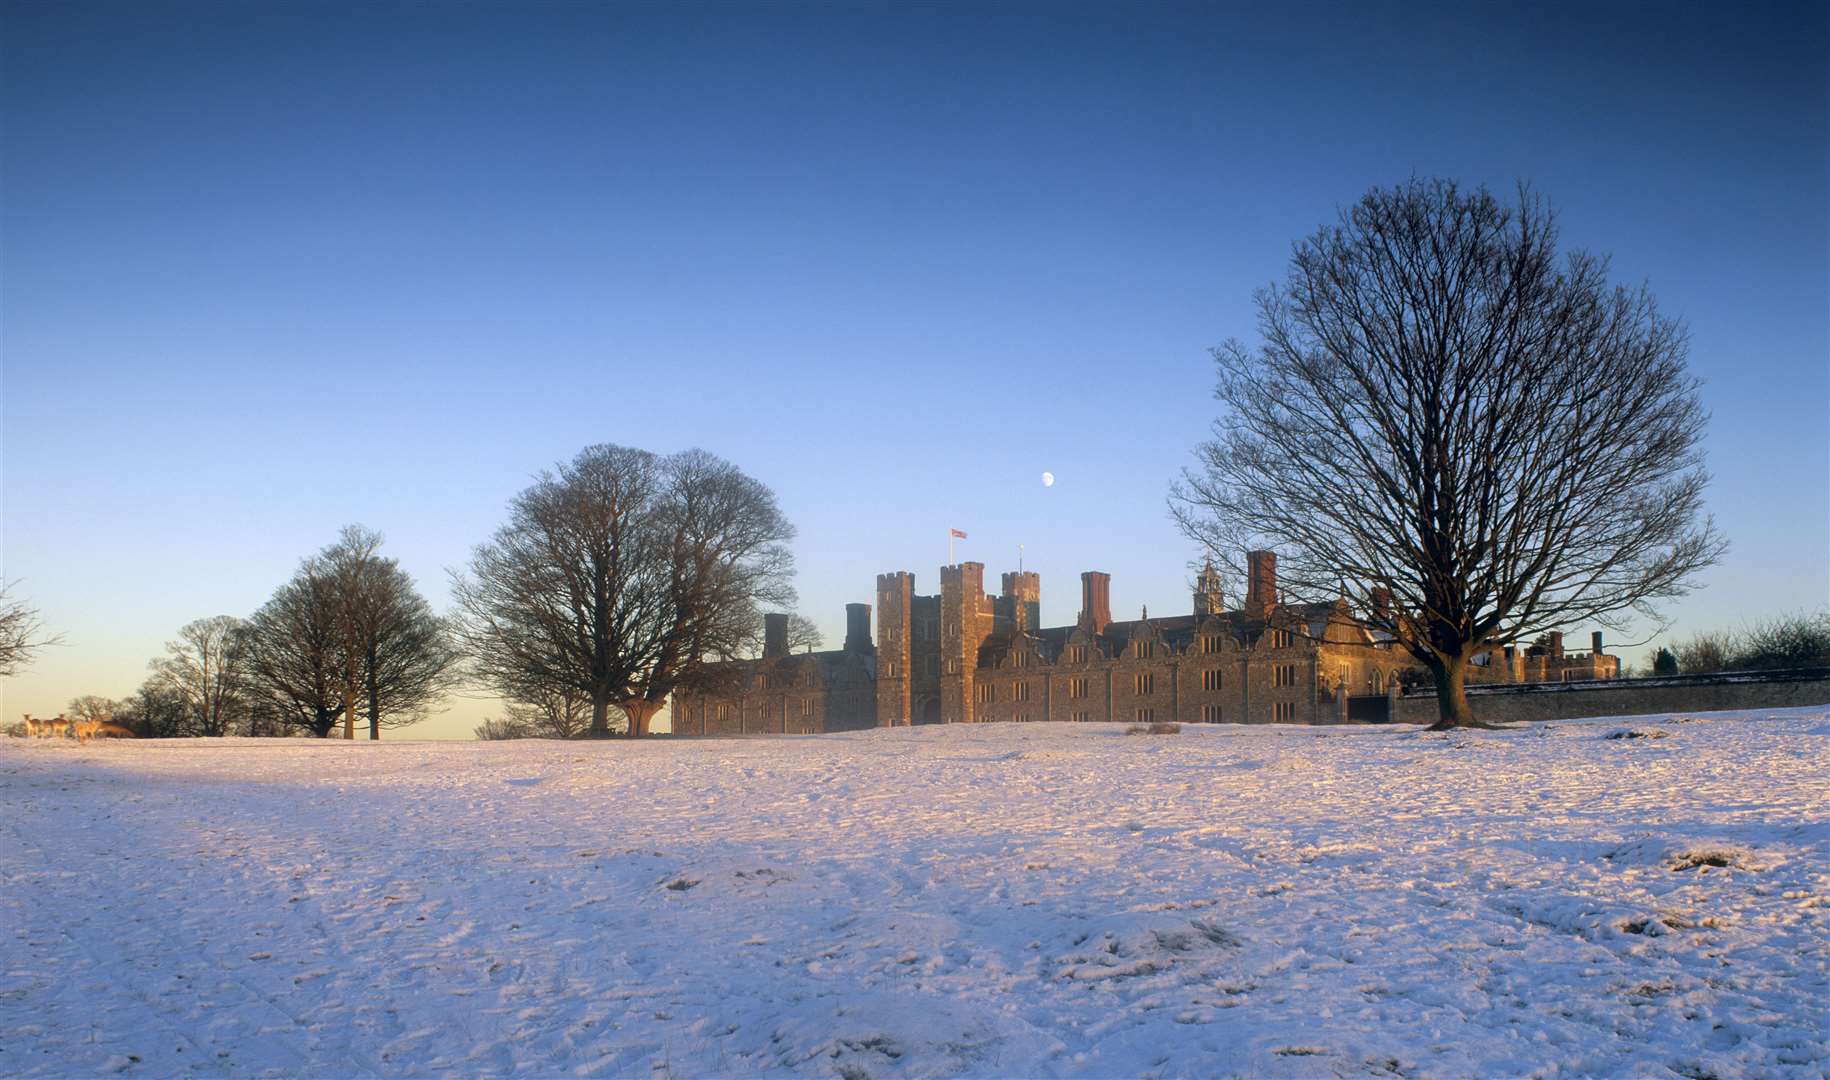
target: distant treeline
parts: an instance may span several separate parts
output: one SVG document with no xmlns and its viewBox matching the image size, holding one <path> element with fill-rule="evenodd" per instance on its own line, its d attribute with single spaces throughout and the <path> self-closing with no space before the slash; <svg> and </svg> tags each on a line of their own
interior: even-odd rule
<svg viewBox="0 0 1830 1080">
<path fill-rule="evenodd" d="M 1763 620 L 1738 631 L 1717 631 L 1701 633 L 1656 651 L 1650 675 L 1707 674 L 1719 672 L 1830 668 L 1830 610 L 1812 614 L 1786 614 Z"/>
</svg>

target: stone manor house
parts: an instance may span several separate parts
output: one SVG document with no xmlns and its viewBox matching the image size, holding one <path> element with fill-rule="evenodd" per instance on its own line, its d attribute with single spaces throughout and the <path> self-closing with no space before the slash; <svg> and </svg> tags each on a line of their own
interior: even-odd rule
<svg viewBox="0 0 1830 1080">
<path fill-rule="evenodd" d="M 1073 626 L 1041 627 L 1039 574 L 1004 573 L 999 596 L 984 593 L 982 563 L 967 562 L 942 568 L 940 595 L 917 595 L 910 572 L 881 573 L 877 580 L 878 633 L 871 639 L 871 605 L 847 604 L 847 633 L 842 649 L 794 654 L 787 649 L 787 615 L 766 615 L 763 657 L 712 665 L 695 686 L 675 693 L 672 730 L 679 734 L 813 733 L 912 724 L 1002 721 L 1321 723 L 1385 720 L 1399 675 L 1415 663 L 1355 618 L 1346 603 L 1287 605 L 1278 600 L 1274 553 L 1248 552 L 1247 593 L 1239 610 L 1225 610 L 1219 575 L 1210 565 L 1198 576 L 1190 613 L 1122 622 L 1111 619 L 1108 573 L 1083 572 L 1081 612 Z M 1508 682 L 1613 677 L 1619 660 L 1603 655 L 1597 633 L 1592 654 L 1564 654 L 1559 634 L 1527 649 L 1482 657 L 1469 682 Z"/>
</svg>

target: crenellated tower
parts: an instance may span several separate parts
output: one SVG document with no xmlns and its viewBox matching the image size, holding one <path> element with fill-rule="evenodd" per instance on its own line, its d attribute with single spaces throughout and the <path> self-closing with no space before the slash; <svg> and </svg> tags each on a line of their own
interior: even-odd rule
<svg viewBox="0 0 1830 1080">
<path fill-rule="evenodd" d="M 910 682 L 912 675 L 911 664 L 913 575 L 907 572 L 894 572 L 877 575 L 877 606 L 878 616 L 876 666 L 877 726 L 906 726 L 912 723 Z"/>
<path fill-rule="evenodd" d="M 942 568 L 940 615 L 940 710 L 942 723 L 968 723 L 974 720 L 976 673 L 979 649 L 991 632 L 994 621 L 993 604 L 983 591 L 983 565 L 975 561 Z"/>
<path fill-rule="evenodd" d="M 997 603 L 996 616 L 1009 622 L 1014 630 L 1024 633 L 1033 633 L 1040 629 L 1040 587 L 1039 574 L 1035 572 L 1007 572 L 1001 575 L 1001 594 Z"/>
</svg>

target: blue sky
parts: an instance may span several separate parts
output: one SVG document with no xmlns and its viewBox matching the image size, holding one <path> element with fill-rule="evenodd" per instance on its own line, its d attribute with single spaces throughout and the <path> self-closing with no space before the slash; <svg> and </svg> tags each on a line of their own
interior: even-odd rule
<svg viewBox="0 0 1830 1080">
<path fill-rule="evenodd" d="M 1043 577 L 1045 621 L 1072 619 L 1081 569 L 1111 571 L 1115 614 L 1184 609 L 1189 546 L 1165 520 L 1164 490 L 1214 416 L 1208 346 L 1252 334 L 1251 291 L 1283 273 L 1290 246 L 1372 185 L 1437 174 L 1506 189 L 1527 178 L 1558 207 L 1565 245 L 1611 254 L 1617 279 L 1645 284 L 1692 329 L 1692 368 L 1706 380 L 1713 511 L 1735 548 L 1674 614 L 1680 633 L 1826 604 L 1830 589 L 1830 34 L 1823 5 L 1078 5 L 75 5 L 6 5 L 0 172 L 0 569 L 69 641 L 0 689 L 5 714 L 57 712 L 72 695 L 130 693 L 173 630 L 196 616 L 248 613 L 345 522 L 375 527 L 441 610 L 447 578 L 534 472 L 592 442 L 714 450 L 773 486 L 797 526 L 802 608 L 838 643 L 846 600 L 869 600 L 875 572 L 908 568 L 932 592 L 951 525 L 972 534 L 958 555 L 1011 569 L 1019 542 Z M 416 735 L 464 735 L 489 704 L 462 700 Z"/>
</svg>

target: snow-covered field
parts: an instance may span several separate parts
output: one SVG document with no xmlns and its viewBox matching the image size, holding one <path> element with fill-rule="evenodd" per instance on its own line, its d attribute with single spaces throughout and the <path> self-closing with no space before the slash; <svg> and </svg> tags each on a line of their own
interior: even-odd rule
<svg viewBox="0 0 1830 1080">
<path fill-rule="evenodd" d="M 1434 735 L 1410 729 L 1186 728 L 1176 736 L 1127 737 L 1115 726 L 998 725 L 738 740 L 578 744 L 324 743 L 243 740 L 94 744 L 0 739 L 0 1075 L 453 1074 L 999 1076 L 1825 1076 L 1830 949 L 1830 708 L 1567 723 L 1496 733 Z"/>
</svg>

